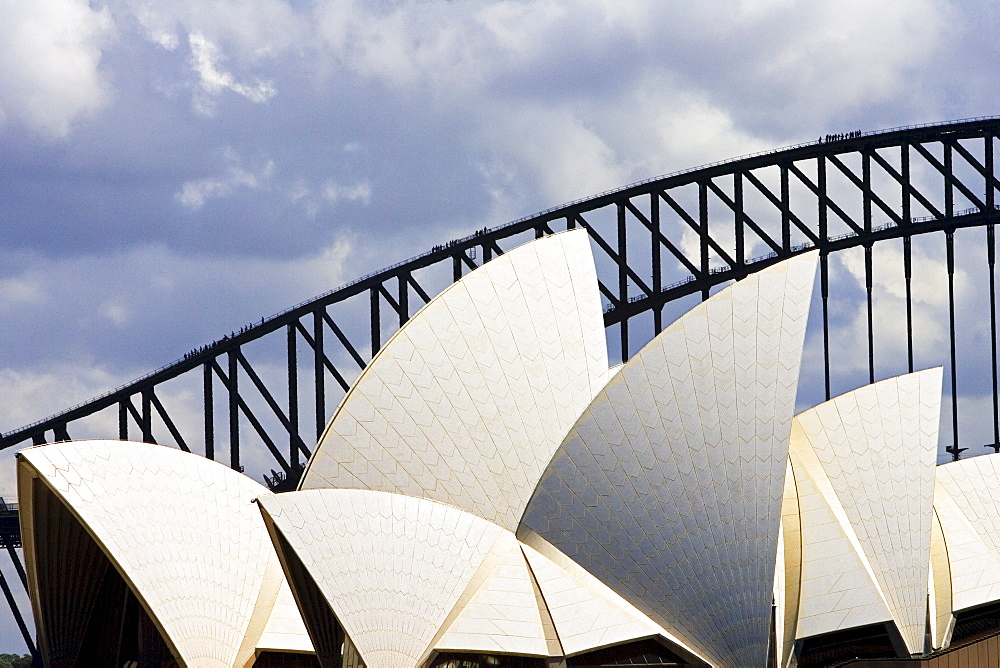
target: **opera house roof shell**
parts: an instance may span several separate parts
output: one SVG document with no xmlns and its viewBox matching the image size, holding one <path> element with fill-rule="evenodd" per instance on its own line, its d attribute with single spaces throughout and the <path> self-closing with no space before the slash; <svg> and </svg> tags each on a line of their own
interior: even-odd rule
<svg viewBox="0 0 1000 668">
<path fill-rule="evenodd" d="M 340 488 L 370 489 L 428 498 L 448 503 L 511 530 L 515 530 L 539 477 L 568 430 L 609 378 L 607 350 L 595 266 L 585 231 L 554 235 L 508 252 L 449 287 L 406 322 L 366 367 L 333 416 L 303 474 L 301 489 Z"/>
<path fill-rule="evenodd" d="M 273 612 L 283 613 L 278 594 L 286 585 L 260 515 L 251 501 L 267 491 L 262 485 L 218 463 L 163 446 L 112 441 L 78 441 L 22 450 L 19 466 L 26 568 L 43 655 L 49 665 L 87 665 L 79 650 L 94 619 L 87 613 L 109 587 L 103 584 L 109 561 L 154 621 L 171 654 L 186 666 L 243 666 L 253 658 Z M 281 628 L 277 618 L 263 644 L 278 642 L 282 649 L 312 650 L 300 618 Z"/>
<path fill-rule="evenodd" d="M 862 387 L 795 415 L 795 403 L 816 261 L 810 252 L 746 277 L 713 295 L 669 326 L 626 363 L 609 370 L 597 278 L 586 232 L 578 229 L 537 240 L 494 259 L 443 291 L 402 327 L 365 368 L 330 420 L 295 492 L 273 494 L 243 475 L 192 454 L 154 445 L 101 441 L 57 443 L 21 451 L 19 473 L 25 555 L 41 650 L 52 665 L 107 651 L 93 636 L 102 623 L 82 611 L 133 608 L 146 649 L 184 666 L 251 666 L 274 653 L 314 658 L 322 666 L 610 665 L 632 650 L 652 657 L 646 665 L 794 666 L 810 639 L 872 626 L 883 627 L 898 656 L 916 655 L 948 645 L 957 612 L 1000 601 L 1000 456 L 983 456 L 935 468 L 942 371 L 931 369 Z M 460 663 L 472 656 L 491 657 L 492 663 Z"/>
</svg>

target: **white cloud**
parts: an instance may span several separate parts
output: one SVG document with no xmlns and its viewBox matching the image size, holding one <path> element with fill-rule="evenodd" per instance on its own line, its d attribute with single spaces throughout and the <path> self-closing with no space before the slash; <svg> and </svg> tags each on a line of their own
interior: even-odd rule
<svg viewBox="0 0 1000 668">
<path fill-rule="evenodd" d="M 570 107 L 556 108 L 517 105 L 496 114 L 495 124 L 482 129 L 481 144 L 490 146 L 502 159 L 492 167 L 503 171 L 515 165 L 522 177 L 532 182 L 546 201 L 557 204 L 613 188 L 628 182 L 630 173 L 612 147 L 607 144 L 596 129 Z"/>
<path fill-rule="evenodd" d="M 354 242 L 346 237 L 341 239 L 309 256 L 298 260 L 286 268 L 288 275 L 285 280 L 301 285 L 310 286 L 313 294 L 332 289 L 341 284 L 350 277 L 345 275 L 344 269 L 346 263 L 354 251 Z"/>
<path fill-rule="evenodd" d="M 28 304 L 38 306 L 44 303 L 46 295 L 38 282 L 34 281 L 15 278 L 0 279 L 0 313 L 16 306 Z"/>
<path fill-rule="evenodd" d="M 323 197 L 331 202 L 335 202 L 339 200 L 356 201 L 367 204 L 371 201 L 372 189 L 369 182 L 359 182 L 353 185 L 347 186 L 338 184 L 331 181 L 326 183 L 323 192 Z"/>
<path fill-rule="evenodd" d="M 466 148 L 478 154 L 474 164 L 499 164 L 518 175 L 502 193 L 489 186 L 494 200 L 531 201 L 552 205 L 662 173 L 774 147 L 776 138 L 757 136 L 746 124 L 775 127 L 779 144 L 800 141 L 799 126 L 820 134 L 828 120 L 865 104 L 900 94 L 911 72 L 931 59 L 954 23 L 954 12 L 938 0 L 892 1 L 882 4 L 780 1 L 681 5 L 647 2 L 545 0 L 537 2 L 320 3 L 315 8 L 318 57 L 332 59 L 359 78 L 379 83 L 389 95 L 415 96 L 431 118 L 462 118 L 456 129 Z"/>
<path fill-rule="evenodd" d="M 56 363 L 24 370 L 0 369 L 0 384 L 4 389 L 4 401 L 0 402 L 0 424 L 7 431 L 37 420 L 98 395 L 131 379 L 127 376 L 115 374 L 98 365 Z M 8 499 L 16 496 L 16 486 L 14 450 L 0 451 L 0 495 Z M 80 432 L 72 434 L 76 438 L 85 438 L 89 432 L 88 428 L 99 428 L 102 418 L 96 418 L 80 424 Z M 105 436 L 116 434 L 116 428 L 105 419 L 107 430 L 99 432 Z"/>
<path fill-rule="evenodd" d="M 481 89 L 513 73 L 547 73 L 558 67 L 573 77 L 574 56 L 578 66 L 603 53 L 621 81 L 645 76 L 649 70 L 673 71 L 688 79 L 692 92 L 715 86 L 723 96 L 736 78 L 743 78 L 740 92 L 755 88 L 795 95 L 795 101 L 815 113 L 830 114 L 872 99 L 889 99 L 907 85 L 907 75 L 929 60 L 955 31 L 959 12 L 944 0 L 889 0 L 875 4 L 861 0 L 831 2 L 785 0 L 674 4 L 648 0 L 625 3 L 615 0 L 544 0 L 536 2 L 405 2 L 374 5 L 349 1 L 317 3 L 314 24 L 324 49 L 357 72 L 397 87 L 417 86 L 432 91 Z M 589 72 L 593 76 L 572 79 L 577 94 L 602 81 L 601 72 Z"/>
<path fill-rule="evenodd" d="M 37 420 L 98 395 L 130 380 L 133 376 L 117 374 L 101 366 L 76 363 L 53 363 L 42 368 L 36 367 L 29 369 L 0 369 L 0 384 L 9 389 L 0 405 L 0 424 L 5 425 L 5 430 Z"/>
<path fill-rule="evenodd" d="M 100 306 L 99 313 L 113 323 L 116 327 L 121 328 L 128 324 L 131 319 L 131 315 L 128 307 L 120 297 L 116 297 L 106 301 Z"/>
<path fill-rule="evenodd" d="M 232 163 L 224 175 L 216 177 L 207 177 L 184 182 L 180 190 L 175 194 L 175 198 L 188 209 L 199 209 L 209 200 L 225 197 L 233 193 L 236 189 L 243 188 L 253 190 L 261 188 L 274 172 L 274 162 L 269 160 L 258 172 L 254 173 L 241 166 L 238 159 L 230 153 L 227 156 Z"/>
<path fill-rule="evenodd" d="M 528 66 L 544 49 L 545 40 L 553 29 L 580 13 L 592 15 L 592 3 L 534 2 L 397 3 L 377 6 L 350 1 L 317 3 L 314 19 L 321 52 L 339 59 L 360 75 L 377 79 L 395 87 L 422 87 L 434 92 L 458 93 L 482 88 L 499 72 Z"/>
<path fill-rule="evenodd" d="M 144 0 L 110 0 L 121 12 L 134 15 L 144 30 L 147 39 L 168 49 L 176 48 L 182 33 L 198 33 L 215 44 L 224 43 L 233 48 L 240 58 L 249 61 L 304 43 L 309 24 L 305 14 L 296 11 L 294 3 L 283 0 L 244 0 L 238 3 L 227 0 L 158 0 L 154 4 Z"/>
<path fill-rule="evenodd" d="M 340 184 L 332 180 L 327 180 L 318 190 L 309 186 L 305 179 L 300 178 L 290 185 L 287 190 L 287 198 L 293 203 L 299 205 L 309 218 L 313 220 L 325 207 L 341 202 L 355 202 L 365 206 L 370 205 L 372 194 L 372 187 L 370 181 L 360 181 L 350 185 Z"/>
<path fill-rule="evenodd" d="M 210 117 L 216 113 L 220 95 L 228 91 L 256 104 L 266 104 L 278 94 L 273 78 L 240 76 L 240 72 L 250 71 L 273 65 L 275 57 L 291 49 L 299 49 L 309 41 L 309 22 L 306 13 L 297 12 L 292 4 L 283 0 L 250 0 L 243 2 L 231 2 L 227 0 L 163 0 L 152 4 L 142 0 L 109 0 L 121 14 L 130 16 L 140 25 L 146 39 L 169 51 L 175 50 L 186 35 L 190 53 L 189 66 L 197 77 L 195 93 L 192 98 L 192 107 L 197 114 Z"/>
<path fill-rule="evenodd" d="M 114 31 L 110 12 L 105 8 L 93 9 L 86 0 L 36 0 L 31 2 L 4 2 L 0 27 L 0 122 L 18 120 L 45 136 L 52 138 L 64 137 L 70 132 L 73 122 L 102 108 L 108 102 L 108 85 L 99 68 L 104 50 Z"/>
<path fill-rule="evenodd" d="M 737 127 L 730 112 L 698 96 L 687 93 L 674 94 L 668 105 L 666 100 L 656 98 L 644 100 L 643 110 L 655 114 L 650 124 L 660 142 L 654 146 L 670 155 L 674 164 L 692 167 L 723 159 L 749 154 L 772 148 L 767 143 Z"/>
<path fill-rule="evenodd" d="M 191 53 L 191 64 L 194 71 L 200 76 L 200 90 L 214 97 L 227 89 L 255 103 L 265 103 L 275 96 L 277 92 L 271 80 L 257 81 L 252 85 L 238 82 L 232 74 L 220 68 L 221 56 L 217 46 L 198 33 L 189 34 Z M 198 112 L 210 116 L 213 109 L 208 99 L 195 97 L 195 107 Z"/>
<path fill-rule="evenodd" d="M 798 88 L 798 94 L 820 95 L 823 101 L 841 108 L 877 99 L 889 99 L 901 93 L 910 81 L 906 75 L 932 55 L 953 30 L 956 11 L 949 4 L 936 0 L 892 0 L 875 4 L 860 0 L 846 0 L 839 2 L 794 2 L 794 8 L 777 6 L 764 20 L 774 20 L 781 15 L 792 18 L 784 24 L 783 38 L 761 51 L 757 73 L 761 79 L 789 82 Z M 819 113 L 824 105 L 816 105 L 812 106 Z"/>
</svg>

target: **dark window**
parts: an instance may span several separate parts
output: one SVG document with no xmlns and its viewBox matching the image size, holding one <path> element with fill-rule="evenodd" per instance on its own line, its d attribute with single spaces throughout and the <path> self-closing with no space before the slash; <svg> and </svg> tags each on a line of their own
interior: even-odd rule
<svg viewBox="0 0 1000 668">
<path fill-rule="evenodd" d="M 955 644 L 984 637 L 1000 630 L 1000 605 L 996 603 L 961 612 L 955 613 L 956 622 L 951 643 Z"/>
<path fill-rule="evenodd" d="M 824 666 L 856 658 L 867 659 L 892 658 L 896 657 L 889 634 L 884 624 L 876 624 L 812 637 L 804 639 L 798 662 L 798 668 L 810 668 Z"/>
<path fill-rule="evenodd" d="M 448 653 L 439 653 L 431 665 L 434 668 L 545 668 L 545 660 L 540 658 L 504 655 L 493 655 L 470 653 Z"/>
<path fill-rule="evenodd" d="M 568 668 L 598 668 L 614 666 L 688 666 L 682 659 L 658 642 L 651 639 L 647 639 L 606 648 L 566 659 Z"/>
<path fill-rule="evenodd" d="M 134 665 L 140 668 L 163 668 L 177 665 L 154 623 L 116 569 L 65 505 L 40 481 L 35 478 L 33 496 L 35 505 L 34 524 L 40 607 L 43 626 L 47 631 L 40 644 L 47 655 L 45 665 L 55 668 Z"/>
<path fill-rule="evenodd" d="M 285 559 L 289 577 L 289 582 L 298 605 L 302 611 L 303 620 L 316 652 L 318 663 L 325 668 L 340 668 L 343 663 L 343 650 L 346 637 L 344 631 L 318 586 L 305 566 L 280 532 L 276 532 L 278 546 Z"/>
<path fill-rule="evenodd" d="M 318 659 L 315 654 L 307 654 L 286 652 L 268 651 L 264 651 L 258 655 L 253 665 L 253 668 L 320 668 L 320 664 Z"/>
</svg>

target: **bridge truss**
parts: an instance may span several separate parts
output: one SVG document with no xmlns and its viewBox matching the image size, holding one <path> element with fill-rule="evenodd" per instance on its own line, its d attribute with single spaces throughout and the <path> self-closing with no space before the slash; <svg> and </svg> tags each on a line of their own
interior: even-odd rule
<svg viewBox="0 0 1000 668">
<path fill-rule="evenodd" d="M 941 434 L 946 455 L 957 460 L 968 447 L 1000 449 L 1000 408 L 998 386 L 995 223 L 1000 222 L 996 149 L 1000 118 L 981 118 L 876 132 L 828 136 L 819 141 L 722 162 L 661 177 L 565 205 L 453 241 L 341 287 L 190 352 L 181 359 L 99 397 L 32 424 L 1 434 L 0 449 L 77 438 L 116 438 L 158 442 L 203 455 L 264 479 L 273 490 L 291 489 L 338 400 L 384 342 L 436 293 L 480 264 L 529 239 L 576 227 L 585 227 L 593 240 L 612 361 L 627 359 L 675 317 L 723 285 L 814 247 L 820 251 L 819 297 L 811 317 L 799 404 L 811 405 L 868 382 L 928 366 L 945 365 L 945 406 Z M 30 649 L 35 650 L 8 584 L 0 572 L 0 585 Z M 8 550 L 23 580 L 23 572 L 12 546 Z"/>
</svg>

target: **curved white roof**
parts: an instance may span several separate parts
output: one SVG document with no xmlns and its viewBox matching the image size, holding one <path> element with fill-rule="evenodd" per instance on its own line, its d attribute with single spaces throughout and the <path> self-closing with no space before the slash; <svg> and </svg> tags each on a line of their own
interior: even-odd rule
<svg viewBox="0 0 1000 668">
<path fill-rule="evenodd" d="M 790 454 L 802 507 L 802 572 L 799 638 L 892 619 L 911 653 L 922 652 L 926 613 L 935 468 L 940 412 L 941 368 L 936 368 L 884 380 L 841 395 L 795 417 Z"/>
<path fill-rule="evenodd" d="M 816 253 L 808 253 L 754 274 L 711 297 L 675 322 L 623 366 L 581 416 L 548 466 L 526 511 L 519 534 L 532 529 L 676 636 L 723 666 L 763 664 L 768 647 L 775 560 L 788 444 L 804 336 L 815 271 Z"/>
<path fill-rule="evenodd" d="M 573 656 L 606 647 L 644 638 L 659 636 L 673 649 L 695 653 L 676 637 L 661 627 L 572 560 L 561 553 L 536 534 L 530 531 L 525 534 L 522 548 L 556 629 L 565 656 Z"/>
<path fill-rule="evenodd" d="M 488 556 L 504 553 L 503 537 L 508 534 L 498 526 L 464 511 L 429 500 L 375 491 L 322 489 L 261 496 L 257 501 L 265 517 L 278 530 L 310 574 L 368 668 L 396 668 L 416 665 L 431 651 L 433 641 Z"/>
<path fill-rule="evenodd" d="M 400 329 L 368 365 L 333 416 L 304 473 L 300 488 L 353 488 L 391 492 L 443 501 L 513 530 L 540 475 L 565 433 L 609 376 L 606 343 L 595 268 L 586 230 L 576 230 L 545 237 L 510 251 L 475 270 L 437 296 Z"/>
<path fill-rule="evenodd" d="M 794 424 L 792 432 L 790 454 L 801 511 L 800 538 L 801 542 L 797 624 L 794 638 L 808 637 L 832 631 L 888 621 L 893 618 L 888 606 L 840 503 L 815 455 L 805 442 L 800 425 Z"/>
<path fill-rule="evenodd" d="M 248 638 L 263 631 L 280 584 L 281 571 L 260 515 L 251 501 L 268 490 L 244 475 L 206 458 L 161 446 L 117 441 L 75 441 L 29 448 L 20 452 L 21 477 L 36 475 L 65 503 L 123 576 L 181 660 L 190 666 L 241 667 L 253 653 L 257 638 Z"/>
<path fill-rule="evenodd" d="M 936 509 L 932 521 L 931 548 L 931 564 L 928 591 L 930 637 L 934 648 L 940 648 L 950 643 L 955 621 L 953 614 L 952 568 L 939 514 Z M 934 502 L 937 503 L 937 495 Z"/>
<path fill-rule="evenodd" d="M 935 505 L 944 535 L 950 564 L 953 610 L 958 611 L 989 602 L 1000 600 L 1000 454 L 989 454 L 947 463 L 937 467 L 936 476 Z"/>
<path fill-rule="evenodd" d="M 627 641 L 658 636 L 682 652 L 692 650 L 536 535 L 528 536 L 534 548 L 517 540 L 513 533 L 466 512 L 433 501 L 388 493 L 354 490 L 312 490 L 259 497 L 261 511 L 309 573 L 368 668 L 419 666 L 435 652 L 487 652 L 545 657 L 576 654 Z"/>
<path fill-rule="evenodd" d="M 279 590 L 260 636 L 256 641 L 256 654 L 265 651 L 307 653 L 312 653 L 314 649 L 289 587 L 282 575 Z"/>
<path fill-rule="evenodd" d="M 561 656 L 562 652 L 556 632 L 542 600 L 540 592 L 520 546 L 513 533 L 505 531 L 498 540 L 492 553 L 482 564 L 471 585 L 456 604 L 433 644 L 434 649 L 439 651 L 501 653 L 542 656 Z"/>
<path fill-rule="evenodd" d="M 786 473 L 783 494 L 780 539 L 778 543 L 778 553 L 776 561 L 775 586 L 776 619 L 775 624 L 779 665 L 786 666 L 796 638 L 796 623 L 798 619 L 801 575 L 801 561 L 802 539 L 801 532 L 800 505 L 795 475 L 789 460 L 786 464 Z"/>
</svg>

